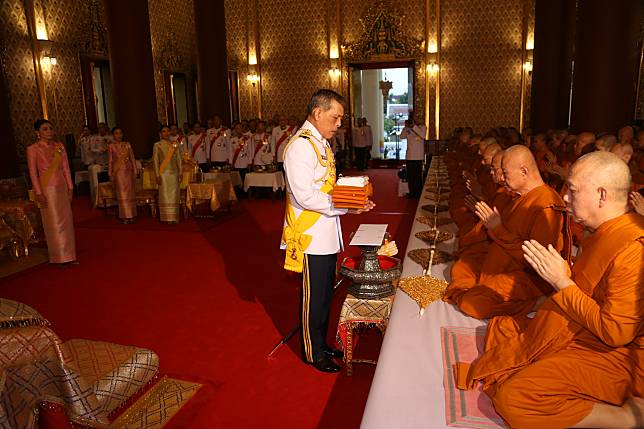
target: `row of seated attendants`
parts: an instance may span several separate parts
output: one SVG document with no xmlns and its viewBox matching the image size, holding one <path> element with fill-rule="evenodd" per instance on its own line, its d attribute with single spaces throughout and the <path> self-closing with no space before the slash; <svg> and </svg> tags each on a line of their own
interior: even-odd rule
<svg viewBox="0 0 644 429">
<path fill-rule="evenodd" d="M 449 214 L 458 227 L 458 257 L 451 269 L 451 279 L 443 299 L 471 317 L 489 320 L 483 353 L 475 362 L 459 362 L 453 368 L 459 389 L 474 389 L 480 385 L 510 428 L 557 428 L 580 427 L 625 428 L 644 427 L 644 232 L 644 130 L 637 132 L 631 127 L 623 127 L 616 136 L 582 132 L 574 136 L 562 130 L 522 137 L 514 129 L 496 128 L 483 136 L 473 134 L 471 128 L 458 129 L 450 140 L 445 160 L 450 181 Z"/>
</svg>

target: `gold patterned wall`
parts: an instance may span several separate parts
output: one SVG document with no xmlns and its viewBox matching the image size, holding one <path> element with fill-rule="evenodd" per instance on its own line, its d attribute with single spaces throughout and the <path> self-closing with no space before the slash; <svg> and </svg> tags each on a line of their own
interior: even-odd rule
<svg viewBox="0 0 644 429">
<path fill-rule="evenodd" d="M 5 2 L 0 9 L 0 43 L 2 43 L 0 60 L 8 78 L 8 88 L 12 121 L 15 135 L 18 145 L 19 156 L 24 159 L 24 148 L 33 141 L 34 136 L 32 130 L 33 121 L 40 116 L 39 97 L 35 79 L 31 45 L 28 33 L 27 24 L 21 0 L 4 0 Z M 16 79 L 15 76 L 21 76 L 21 79 Z"/>
<path fill-rule="evenodd" d="M 43 66 L 43 76 L 44 90 L 50 120 L 55 124 L 58 135 L 62 138 L 65 134 L 76 133 L 85 121 L 80 78 L 80 68 L 78 52 L 78 45 L 82 32 L 81 23 L 85 21 L 86 8 L 80 7 L 74 0 L 36 0 L 34 4 L 37 28 L 45 33 L 52 42 L 51 53 L 57 60 L 57 65 Z M 38 91 L 31 44 L 23 2 L 19 0 L 4 0 L 0 9 L 0 29 L 4 43 L 2 62 L 9 81 L 10 108 L 19 158 L 24 159 L 25 148 L 34 141 L 33 122 L 42 116 L 40 96 Z"/>
<path fill-rule="evenodd" d="M 524 22 L 529 36 L 534 32 L 534 0 L 444 0 L 440 2 L 440 17 L 436 16 L 437 0 L 390 0 L 393 15 L 403 16 L 402 32 L 413 40 L 425 41 L 428 34 L 430 43 L 436 43 L 438 28 L 441 32 L 440 67 L 440 136 L 445 137 L 457 126 L 469 125 L 481 132 L 498 125 L 519 126 L 521 103 L 522 47 L 522 33 Z M 308 98 L 314 89 L 330 86 L 328 49 L 335 36 L 345 46 L 356 42 L 364 31 L 360 21 L 374 5 L 375 1 L 345 0 L 316 3 L 303 0 L 225 0 L 229 67 L 240 72 L 241 117 L 257 116 L 258 95 L 247 80 L 249 47 L 252 52 L 255 36 L 259 39 L 262 114 L 267 117 L 280 113 L 301 115 Z M 430 85 L 428 95 L 430 123 L 434 123 L 435 75 L 429 75 L 426 82 L 426 61 L 417 61 L 414 103 L 416 112 L 423 116 L 425 112 L 426 83 Z M 340 88 L 344 95 L 348 94 L 348 73 L 345 67 Z M 528 1 L 527 17 L 524 21 L 524 1 Z M 337 21 L 337 8 L 341 18 Z"/>
<path fill-rule="evenodd" d="M 190 87 L 188 91 L 189 99 L 188 104 L 189 108 L 194 105 L 194 81 L 196 73 L 196 38 L 194 22 L 194 8 L 192 0 L 149 0 L 148 4 L 150 20 L 150 28 L 154 67 L 158 117 L 160 122 L 167 123 L 167 106 L 169 102 L 166 98 L 163 71 L 174 73 L 184 73 Z M 189 117 L 194 116 L 194 112 L 189 112 Z"/>
<path fill-rule="evenodd" d="M 441 107 L 441 136 L 447 136 L 457 126 L 471 126 L 478 132 L 484 132 L 497 125 L 519 127 L 521 93 L 523 0 L 478 0 L 474 2 L 467 0 L 441 1 Z"/>
</svg>

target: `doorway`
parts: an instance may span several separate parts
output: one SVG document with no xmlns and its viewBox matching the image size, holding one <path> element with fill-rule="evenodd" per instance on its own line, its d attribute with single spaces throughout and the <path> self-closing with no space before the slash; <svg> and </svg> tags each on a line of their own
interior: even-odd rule
<svg viewBox="0 0 644 429">
<path fill-rule="evenodd" d="M 357 118 L 366 118 L 367 122 L 371 127 L 374 140 L 371 153 L 371 159 L 390 160 L 396 160 L 405 159 L 406 149 L 406 140 L 400 140 L 400 134 L 413 109 L 414 92 L 413 94 L 415 66 L 413 61 L 386 63 L 350 64 L 350 82 L 352 126 L 356 126 Z"/>
<path fill-rule="evenodd" d="M 109 66 L 109 63 L 103 61 L 93 63 L 92 69 L 93 75 L 94 100 L 97 118 L 97 122 L 107 124 L 110 128 L 116 125 L 113 101 L 113 97 L 112 84 Z"/>
</svg>

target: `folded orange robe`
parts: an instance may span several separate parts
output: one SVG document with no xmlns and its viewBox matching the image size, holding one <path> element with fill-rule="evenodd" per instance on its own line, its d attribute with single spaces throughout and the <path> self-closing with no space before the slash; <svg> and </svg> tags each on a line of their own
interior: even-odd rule
<svg viewBox="0 0 644 429">
<path fill-rule="evenodd" d="M 333 189 L 332 196 L 334 207 L 339 208 L 359 209 L 364 207 L 367 201 L 373 194 L 373 187 L 371 183 L 367 183 L 364 187 L 344 186 L 337 186 Z"/>
<path fill-rule="evenodd" d="M 533 239 L 545 246 L 551 244 L 560 252 L 564 246 L 563 233 L 565 205 L 557 193 L 547 185 L 542 185 L 515 199 L 501 214 L 502 224 L 495 228 L 487 231 L 488 236 L 493 239 L 482 260 L 478 257 L 472 259 L 462 258 L 451 268 L 451 281 L 446 291 L 445 301 L 458 305 L 461 311 L 473 317 L 484 319 L 500 315 L 524 314 L 530 311 L 539 297 L 552 292 L 552 288 L 533 271 L 524 259 L 521 247 L 524 241 Z"/>
<path fill-rule="evenodd" d="M 606 222 L 582 243 L 582 251 L 572 269 L 572 285 L 553 295 L 541 306 L 534 319 L 520 324 L 510 317 L 496 318 L 488 327 L 485 353 L 471 365 L 460 363 L 455 366 L 458 388 L 472 389 L 482 380 L 485 393 L 491 398 L 497 411 L 511 427 L 530 429 L 550 428 L 555 429 L 570 427 L 588 415 L 596 402 L 621 406 L 628 397 L 644 395 L 644 277 L 644 217 L 630 213 Z"/>
</svg>

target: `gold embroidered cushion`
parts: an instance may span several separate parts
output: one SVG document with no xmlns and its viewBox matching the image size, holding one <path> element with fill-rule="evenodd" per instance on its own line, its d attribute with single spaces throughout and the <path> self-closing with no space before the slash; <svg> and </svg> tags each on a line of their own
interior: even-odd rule
<svg viewBox="0 0 644 429">
<path fill-rule="evenodd" d="M 25 304 L 7 299 L 0 298 L 0 328 L 11 328 L 29 326 L 48 326 L 51 324 L 41 314 L 31 307 Z"/>
</svg>

